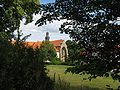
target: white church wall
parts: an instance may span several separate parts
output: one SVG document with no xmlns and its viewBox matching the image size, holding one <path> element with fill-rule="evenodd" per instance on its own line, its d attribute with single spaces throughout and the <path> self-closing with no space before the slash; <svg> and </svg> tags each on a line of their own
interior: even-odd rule
<svg viewBox="0 0 120 90">
<path fill-rule="evenodd" d="M 57 53 L 57 58 L 60 58 L 60 53 L 59 52 L 55 52 Z"/>
</svg>

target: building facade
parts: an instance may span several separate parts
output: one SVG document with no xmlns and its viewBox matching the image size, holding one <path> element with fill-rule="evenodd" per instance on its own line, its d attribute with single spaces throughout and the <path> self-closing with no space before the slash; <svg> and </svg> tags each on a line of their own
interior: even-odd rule
<svg viewBox="0 0 120 90">
<path fill-rule="evenodd" d="M 51 41 L 51 42 L 53 45 L 56 51 L 58 59 L 59 57 L 61 61 L 64 62 L 65 62 L 65 61 L 68 56 L 68 51 L 66 43 L 64 40 L 53 40 L 55 41 Z"/>
</svg>

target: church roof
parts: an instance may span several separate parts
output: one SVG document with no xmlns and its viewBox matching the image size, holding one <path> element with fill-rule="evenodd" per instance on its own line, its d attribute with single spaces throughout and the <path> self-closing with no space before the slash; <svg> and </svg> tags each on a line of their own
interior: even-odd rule
<svg viewBox="0 0 120 90">
<path fill-rule="evenodd" d="M 36 41 L 38 42 L 24 42 L 26 46 L 29 46 L 34 48 L 34 49 L 38 47 L 39 48 L 41 46 L 42 42 L 40 41 Z M 53 45 L 55 47 L 56 51 L 59 51 L 59 48 L 57 47 L 60 47 L 64 40 L 53 40 L 55 41 L 50 41 Z"/>
<path fill-rule="evenodd" d="M 38 47 L 41 47 L 39 46 L 43 43 L 39 41 L 35 42 L 24 42 L 26 46 L 29 46 L 34 48 L 34 49 Z"/>
<path fill-rule="evenodd" d="M 64 40 L 55 40 L 50 42 L 55 46 L 61 46 L 61 44 L 62 44 Z"/>
</svg>

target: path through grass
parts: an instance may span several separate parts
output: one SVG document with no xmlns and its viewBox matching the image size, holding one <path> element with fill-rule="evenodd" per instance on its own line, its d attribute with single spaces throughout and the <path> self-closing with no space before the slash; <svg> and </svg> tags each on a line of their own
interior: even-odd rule
<svg viewBox="0 0 120 90">
<path fill-rule="evenodd" d="M 87 80 L 83 80 L 83 78 L 87 78 L 89 76 L 87 75 L 81 75 L 68 73 L 66 74 L 64 73 L 65 71 L 69 66 L 61 65 L 47 65 L 47 68 L 49 72 L 48 75 L 51 77 L 53 77 L 55 73 L 57 79 L 59 75 L 61 78 L 61 79 L 65 80 L 65 81 L 70 83 L 70 87 L 73 88 L 70 90 L 83 90 L 83 89 L 80 89 L 80 88 L 84 87 L 88 87 L 92 89 L 89 89 L 90 90 L 98 90 L 98 89 L 102 90 L 106 90 L 107 86 L 106 88 L 106 85 L 109 85 L 115 89 L 118 88 L 116 87 L 120 85 L 120 83 L 117 81 L 113 81 L 109 76 L 108 78 L 104 77 L 98 77 L 97 79 L 93 79 L 92 81 Z M 85 90 L 88 90 L 88 89 L 84 89 Z"/>
</svg>

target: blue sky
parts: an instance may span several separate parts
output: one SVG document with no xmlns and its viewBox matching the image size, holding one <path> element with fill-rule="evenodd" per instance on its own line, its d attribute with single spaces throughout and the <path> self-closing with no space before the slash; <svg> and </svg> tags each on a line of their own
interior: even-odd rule
<svg viewBox="0 0 120 90">
<path fill-rule="evenodd" d="M 55 0 L 39 0 L 41 4 L 51 3 L 55 2 Z"/>
<path fill-rule="evenodd" d="M 25 20 L 23 20 L 21 21 L 20 30 L 24 31 L 23 32 L 23 36 L 25 36 L 31 34 L 31 36 L 26 40 L 29 41 L 42 41 L 46 38 L 45 37 L 46 32 L 49 32 L 50 36 L 50 40 L 59 40 L 60 39 L 65 40 L 69 40 L 69 38 L 70 40 L 69 35 L 65 34 L 60 34 L 59 28 L 62 23 L 66 21 L 64 20 L 59 21 L 55 21 L 52 23 L 48 23 L 47 25 L 39 26 L 41 27 L 35 26 L 35 22 L 42 16 L 38 15 L 34 15 L 33 22 L 26 25 L 24 25 Z M 55 1 L 53 0 L 42 0 L 41 3 L 43 4 L 47 3 L 51 3 Z"/>
</svg>

